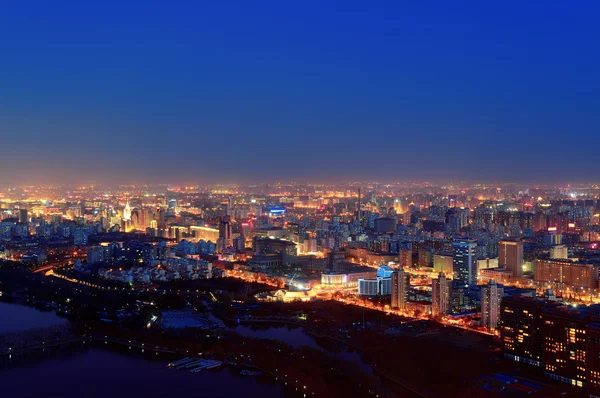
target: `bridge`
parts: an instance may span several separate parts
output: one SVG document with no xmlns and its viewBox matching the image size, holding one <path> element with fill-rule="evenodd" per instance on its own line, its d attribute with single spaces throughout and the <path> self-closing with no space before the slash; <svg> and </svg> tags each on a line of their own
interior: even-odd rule
<svg viewBox="0 0 600 398">
<path fill-rule="evenodd" d="M 93 341 L 117 344 L 125 346 L 138 348 L 155 352 L 193 356 L 187 349 L 175 349 L 133 340 L 111 337 L 107 335 L 87 334 L 89 335 L 75 335 L 71 330 L 70 325 L 59 325 L 46 328 L 38 328 L 17 332 L 7 333 L 0 336 L 0 356 L 23 353 L 35 350 L 61 346 L 76 343 L 91 342 Z"/>
</svg>

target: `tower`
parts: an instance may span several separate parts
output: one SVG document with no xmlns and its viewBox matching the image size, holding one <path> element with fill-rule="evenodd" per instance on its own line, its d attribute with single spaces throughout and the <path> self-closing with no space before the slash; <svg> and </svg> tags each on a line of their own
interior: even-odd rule
<svg viewBox="0 0 600 398">
<path fill-rule="evenodd" d="M 476 265 L 476 254 L 477 242 L 474 240 L 459 240 L 454 242 L 453 243 L 454 252 L 453 259 L 453 264 L 454 280 L 456 284 L 464 287 L 470 285 L 475 285 L 477 280 Z"/>
<path fill-rule="evenodd" d="M 126 220 L 130 220 L 131 218 L 131 208 L 128 200 L 127 199 L 126 205 L 123 212 L 123 218 Z"/>
<path fill-rule="evenodd" d="M 221 221 L 219 225 L 219 238 L 223 238 L 224 242 L 225 248 L 230 247 L 231 247 L 233 243 L 232 238 L 232 230 L 231 223 L 227 221 Z"/>
</svg>

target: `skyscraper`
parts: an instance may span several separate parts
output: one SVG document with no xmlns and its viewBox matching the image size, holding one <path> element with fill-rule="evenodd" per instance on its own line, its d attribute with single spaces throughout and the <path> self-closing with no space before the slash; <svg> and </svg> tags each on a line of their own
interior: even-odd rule
<svg viewBox="0 0 600 398">
<path fill-rule="evenodd" d="M 454 252 L 453 259 L 454 282 L 458 285 L 465 286 L 476 284 L 477 275 L 476 268 L 476 258 L 477 240 L 459 240 L 454 242 L 453 243 Z"/>
<path fill-rule="evenodd" d="M 28 210 L 26 209 L 20 209 L 19 212 L 19 220 L 21 223 L 25 223 L 28 222 Z"/>
<path fill-rule="evenodd" d="M 408 293 L 410 285 L 410 276 L 405 272 L 403 268 L 399 268 L 398 270 L 392 274 L 392 292 L 391 307 L 396 308 L 401 310 L 405 310 L 408 298 Z"/>
<path fill-rule="evenodd" d="M 225 247 L 231 247 L 233 242 L 232 241 L 232 234 L 231 223 L 226 221 L 221 221 L 219 225 L 219 238 L 223 238 L 224 240 Z"/>
<path fill-rule="evenodd" d="M 504 268 L 511 273 L 513 277 L 522 277 L 523 253 L 523 244 L 521 241 L 513 240 L 503 240 L 498 243 L 498 262 L 499 267 Z"/>
<path fill-rule="evenodd" d="M 438 279 L 432 279 L 432 314 L 434 317 L 436 316 L 448 314 L 450 312 L 450 308 L 452 293 L 452 280 L 447 279 L 444 273 L 440 271 Z"/>
<path fill-rule="evenodd" d="M 500 308 L 503 295 L 504 295 L 504 289 L 502 285 L 497 285 L 493 279 L 489 281 L 488 285 L 481 288 L 481 325 L 487 327 L 490 329 L 496 329 L 500 321 L 501 308 Z"/>
<path fill-rule="evenodd" d="M 541 299 L 519 296 L 514 296 L 505 298 L 501 303 L 502 315 L 501 314 L 502 322 L 500 329 L 501 337 L 504 347 L 504 356 L 514 361 L 526 363 L 537 366 L 541 366 L 544 341 L 542 336 L 541 329 L 543 323 L 542 316 L 543 309 L 548 306 L 555 306 L 559 303 L 545 301 Z"/>
<path fill-rule="evenodd" d="M 127 201 L 123 211 L 123 218 L 126 220 L 130 220 L 131 218 L 132 211 L 130 206 L 129 201 Z"/>
</svg>

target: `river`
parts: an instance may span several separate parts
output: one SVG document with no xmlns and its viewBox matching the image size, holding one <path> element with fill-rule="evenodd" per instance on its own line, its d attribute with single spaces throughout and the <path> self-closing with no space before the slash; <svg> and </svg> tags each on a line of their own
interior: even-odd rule
<svg viewBox="0 0 600 398">
<path fill-rule="evenodd" d="M 0 302 L 0 334 L 21 331 L 41 327 L 47 327 L 67 322 L 67 321 L 57 316 L 51 311 L 40 311 L 34 308 L 21 305 L 16 303 Z"/>
<path fill-rule="evenodd" d="M 226 368 L 196 373 L 183 370 L 167 369 L 166 364 L 181 357 L 164 354 L 159 354 L 126 347 L 88 343 L 74 344 L 13 357 L 0 357 L 0 383 L 9 380 L 2 386 L 8 386 L 10 398 L 35 396 L 39 394 L 49 397 L 71 396 L 75 390 L 87 397 L 104 397 L 110 395 L 126 396 L 139 394 L 149 397 L 171 396 L 197 390 L 207 397 L 229 397 L 241 394 L 253 396 L 286 397 L 284 387 L 264 375 L 257 378 L 240 376 L 237 370 Z M 316 339 L 300 327 L 268 324 L 246 325 L 234 323 L 227 326 L 219 319 L 209 314 L 209 319 L 242 336 L 277 340 L 295 347 L 306 346 L 325 351 L 354 363 L 369 375 L 374 371 L 360 353 L 339 343 L 326 339 Z M 0 334 L 40 327 L 47 327 L 68 322 L 49 311 L 40 311 L 34 308 L 12 303 L 0 302 Z"/>
<path fill-rule="evenodd" d="M 199 395 L 213 397 L 252 396 L 285 397 L 283 386 L 256 378 L 240 376 L 235 370 L 227 368 L 196 373 L 186 371 L 166 368 L 167 363 L 178 358 L 170 355 L 144 352 L 138 349 L 127 350 L 120 347 L 104 348 L 98 344 L 77 343 L 70 346 L 30 353 L 25 355 L 0 358 L 0 383 L 5 395 L 12 398 L 39 396 L 52 397 L 82 396 L 87 397 L 128 396 L 162 397 Z M 51 312 L 42 312 L 30 307 L 9 303 L 0 302 L 1 334 L 38 327 L 48 327 L 65 321 Z"/>
</svg>

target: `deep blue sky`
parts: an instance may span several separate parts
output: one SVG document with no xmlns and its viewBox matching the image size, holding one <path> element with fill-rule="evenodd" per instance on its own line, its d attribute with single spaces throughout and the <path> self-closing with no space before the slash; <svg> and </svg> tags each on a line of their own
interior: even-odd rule
<svg viewBox="0 0 600 398">
<path fill-rule="evenodd" d="M 429 179 L 596 181 L 600 110 L 600 7 L 598 2 L 453 1 L 256 1 L 4 1 L 0 10 L 0 180 L 13 182 L 64 181 L 147 181 L 200 182 L 246 180 Z"/>
</svg>

